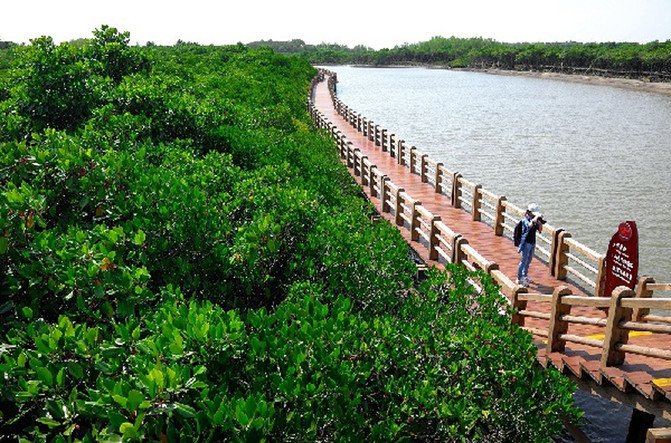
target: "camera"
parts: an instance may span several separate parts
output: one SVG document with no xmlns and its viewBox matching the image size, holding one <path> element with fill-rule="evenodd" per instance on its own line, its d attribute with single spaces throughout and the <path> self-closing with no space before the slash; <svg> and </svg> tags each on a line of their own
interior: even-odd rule
<svg viewBox="0 0 671 443">
<path fill-rule="evenodd" d="M 540 223 L 544 225 L 545 223 L 546 225 L 546 220 L 545 220 L 541 217 L 539 217 L 538 220 Z"/>
</svg>

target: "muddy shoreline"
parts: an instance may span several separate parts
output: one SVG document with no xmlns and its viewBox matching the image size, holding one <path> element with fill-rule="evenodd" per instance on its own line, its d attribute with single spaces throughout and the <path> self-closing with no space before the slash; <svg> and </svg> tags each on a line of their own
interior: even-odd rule
<svg viewBox="0 0 671 443">
<path fill-rule="evenodd" d="M 575 74 L 568 74 L 548 72 L 520 71 L 514 71 L 494 69 L 461 69 L 465 71 L 486 73 L 496 75 L 521 76 L 552 79 L 555 80 L 566 81 L 603 86 L 608 86 L 640 91 L 656 93 L 671 96 L 671 83 L 667 82 L 651 82 L 642 80 L 623 78 L 594 76 Z"/>
<path fill-rule="evenodd" d="M 574 74 L 567 74 L 550 72 L 524 71 L 493 69 L 453 68 L 443 65 L 420 64 L 404 65 L 388 65 L 384 66 L 362 65 L 354 64 L 349 66 L 361 67 L 392 68 L 422 67 L 429 69 L 451 69 L 455 71 L 475 72 L 484 73 L 495 75 L 514 76 L 521 76 L 556 80 L 603 86 L 607 86 L 639 91 L 648 92 L 671 96 L 671 82 L 653 82 L 642 80 L 617 77 L 609 77 Z"/>
</svg>

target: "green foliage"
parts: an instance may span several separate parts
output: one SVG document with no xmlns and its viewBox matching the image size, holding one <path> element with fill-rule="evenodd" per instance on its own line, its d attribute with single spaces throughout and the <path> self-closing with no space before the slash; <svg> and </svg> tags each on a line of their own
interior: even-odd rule
<svg viewBox="0 0 671 443">
<path fill-rule="evenodd" d="M 249 47 L 271 47 L 280 53 L 295 54 L 307 57 L 315 64 L 365 64 L 379 66 L 399 64 L 434 64 L 459 68 L 489 68 L 549 71 L 572 73 L 577 72 L 591 74 L 644 78 L 665 82 L 671 79 L 671 39 L 664 42 L 655 41 L 646 44 L 630 43 L 579 43 L 575 42 L 555 43 L 502 43 L 491 39 L 477 38 L 446 38 L 437 36 L 428 41 L 382 49 L 377 51 L 361 46 L 351 48 L 341 45 L 327 44 L 309 45 L 300 40 L 284 42 L 263 41 L 250 43 Z"/>
<path fill-rule="evenodd" d="M 32 120 L 35 129 L 40 130 L 46 127 L 60 129 L 73 128 L 89 116 L 91 109 L 97 104 L 101 97 L 104 80 L 90 75 L 90 70 L 81 52 L 67 44 L 55 45 L 50 37 L 41 37 L 31 41 L 31 45 L 20 52 L 16 62 L 20 66 L 13 79 L 19 83 L 9 92 L 16 103 L 17 113 Z"/>
<path fill-rule="evenodd" d="M 17 68 L 9 78 L 17 84 L 8 91 L 15 112 L 30 120 L 31 124 L 26 130 L 41 130 L 45 128 L 64 129 L 72 130 L 90 116 L 93 109 L 101 104 L 110 86 L 108 81 L 119 82 L 124 75 L 148 69 L 148 61 L 134 49 L 128 47 L 128 33 L 119 34 L 116 29 L 105 26 L 94 32 L 95 38 L 87 46 L 76 46 L 65 43 L 56 46 L 50 37 L 42 37 L 32 40 L 30 46 L 18 49 L 14 62 Z"/>
<path fill-rule="evenodd" d="M 129 47 L 130 35 L 128 32 L 121 33 L 115 28 L 104 25 L 100 29 L 93 32 L 95 37 L 88 48 L 87 55 L 89 60 L 93 65 L 93 71 L 105 77 L 110 77 L 116 84 L 125 76 L 134 73 L 146 71 L 149 69 L 148 61 L 137 49 Z"/>
<path fill-rule="evenodd" d="M 405 242 L 393 226 L 368 221 L 373 210 L 336 156 L 332 140 L 312 127 L 303 104 L 314 70 L 305 59 L 279 56 L 266 49 L 197 46 L 128 48 L 128 35 L 103 25 L 92 40 L 73 48 L 42 37 L 18 52 L 19 63 L 9 74 L 14 81 L 0 104 L 0 386 L 0 436 L 37 441 L 151 440 L 172 441 L 398 440 L 548 439 L 559 431 L 561 415 L 576 417 L 567 380 L 537 367 L 529 335 L 511 326 L 502 300 L 489 279 L 454 267 L 417 286 Z M 54 101 L 37 79 L 48 79 L 68 93 Z M 468 283 L 469 278 L 481 279 L 486 290 L 478 294 Z"/>
</svg>

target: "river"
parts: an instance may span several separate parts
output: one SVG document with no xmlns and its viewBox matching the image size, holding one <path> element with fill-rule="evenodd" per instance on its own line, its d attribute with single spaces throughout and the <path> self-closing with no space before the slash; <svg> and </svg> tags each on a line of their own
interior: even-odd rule
<svg viewBox="0 0 671 443">
<path fill-rule="evenodd" d="M 347 105 L 452 170 L 459 171 L 470 180 L 522 207 L 531 201 L 540 204 L 545 217 L 554 227 L 567 229 L 576 240 L 604 254 L 609 241 L 621 221 L 637 221 L 640 237 L 640 275 L 650 275 L 660 282 L 671 282 L 671 216 L 671 97 L 652 93 L 539 78 L 420 68 L 365 68 L 337 66 L 328 68 L 338 74 L 338 95 Z M 578 391 L 575 400 L 585 412 L 584 431 L 593 442 L 625 441 L 631 409 Z M 656 422 L 656 426 L 669 424 Z"/>
<path fill-rule="evenodd" d="M 328 68 L 338 73 L 338 96 L 349 106 L 451 169 L 461 172 L 468 179 L 522 207 L 531 201 L 539 204 L 546 218 L 554 227 L 567 229 L 577 241 L 605 254 L 609 240 L 621 221 L 637 221 L 640 237 L 640 275 L 650 275 L 660 282 L 671 282 L 671 216 L 671 97 L 652 93 L 533 77 L 492 75 L 484 73 L 420 68 L 369 68 L 337 66 Z"/>
</svg>

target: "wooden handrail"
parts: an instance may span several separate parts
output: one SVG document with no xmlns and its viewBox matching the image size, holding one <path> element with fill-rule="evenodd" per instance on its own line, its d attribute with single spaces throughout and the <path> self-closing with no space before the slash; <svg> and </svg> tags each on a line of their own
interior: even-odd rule
<svg viewBox="0 0 671 443">
<path fill-rule="evenodd" d="M 671 283 L 651 283 L 646 285 L 649 290 L 656 291 L 654 290 L 661 291 L 671 291 Z"/>
<path fill-rule="evenodd" d="M 631 298 L 622 301 L 622 305 L 627 308 L 645 308 L 650 309 L 671 310 L 671 298 Z"/>
<path fill-rule="evenodd" d="M 427 209 L 423 206 L 419 206 L 417 209 L 417 210 L 425 219 L 429 220 L 433 218 L 434 216 L 434 214 L 432 213 Z"/>
<path fill-rule="evenodd" d="M 597 260 L 603 255 L 598 253 L 590 248 L 578 242 L 571 238 L 567 238 L 566 243 L 569 247 L 574 249 L 595 260 Z"/>
<path fill-rule="evenodd" d="M 552 302 L 552 295 L 550 294 L 532 293 L 521 293 L 519 296 L 520 299 L 526 301 L 548 302 L 548 303 Z"/>
</svg>

